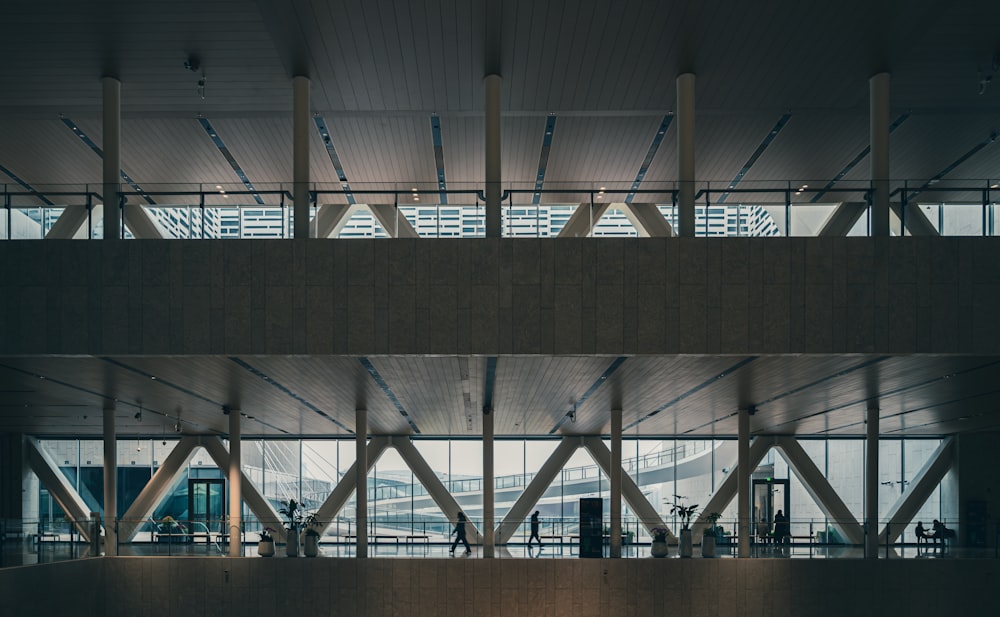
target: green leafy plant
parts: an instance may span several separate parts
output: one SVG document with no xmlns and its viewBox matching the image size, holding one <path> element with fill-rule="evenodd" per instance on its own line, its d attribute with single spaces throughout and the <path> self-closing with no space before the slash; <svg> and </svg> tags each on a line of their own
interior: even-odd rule
<svg viewBox="0 0 1000 617">
<path fill-rule="evenodd" d="M 722 515 L 717 512 L 713 512 L 705 516 L 705 520 L 707 524 L 703 531 L 703 536 L 713 536 L 717 538 L 721 537 L 723 533 L 723 528 L 717 524 Z"/>
<path fill-rule="evenodd" d="M 286 524 L 286 528 L 291 531 L 297 531 L 302 524 L 305 516 L 305 513 L 300 503 L 293 499 L 281 501 L 282 506 L 279 510 L 279 513 L 287 518 Z"/>
<path fill-rule="evenodd" d="M 698 504 L 687 506 L 680 503 L 673 503 L 670 512 L 671 515 L 675 515 L 680 519 L 682 526 L 682 530 L 688 530 L 692 519 L 696 511 Z"/>
<path fill-rule="evenodd" d="M 258 532 L 260 538 L 260 542 L 269 542 L 274 541 L 270 533 L 276 530 L 269 527 L 265 527 L 264 529 Z"/>
<path fill-rule="evenodd" d="M 652 539 L 653 542 L 666 542 L 666 535 L 668 530 L 664 528 L 657 527 L 651 529 Z"/>
</svg>

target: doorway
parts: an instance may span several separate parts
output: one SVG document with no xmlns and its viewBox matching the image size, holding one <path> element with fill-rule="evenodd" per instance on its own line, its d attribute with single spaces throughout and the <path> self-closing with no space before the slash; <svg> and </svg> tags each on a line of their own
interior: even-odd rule
<svg viewBox="0 0 1000 617">
<path fill-rule="evenodd" d="M 223 519 L 225 509 L 225 479 L 206 479 L 198 478 L 188 480 L 188 511 L 192 531 L 198 531 L 224 533 L 226 528 Z M 205 526 L 203 530 L 199 523 Z"/>
<path fill-rule="evenodd" d="M 772 477 L 753 479 L 753 526 L 752 535 L 759 541 L 769 541 L 773 533 L 773 525 L 774 517 L 778 510 L 782 510 L 786 520 L 791 520 L 790 506 L 789 479 L 776 479 Z"/>
</svg>

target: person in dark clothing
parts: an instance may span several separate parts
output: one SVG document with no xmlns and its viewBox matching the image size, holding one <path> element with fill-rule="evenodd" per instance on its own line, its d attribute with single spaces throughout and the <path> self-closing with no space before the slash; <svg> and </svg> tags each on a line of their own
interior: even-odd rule
<svg viewBox="0 0 1000 617">
<path fill-rule="evenodd" d="M 782 510 L 778 510 L 774 518 L 774 541 L 776 545 L 780 546 L 784 544 L 785 540 L 789 533 L 789 527 L 787 517 L 784 516 Z"/>
<path fill-rule="evenodd" d="M 465 553 L 466 555 L 471 554 L 471 548 L 466 537 L 466 518 L 463 512 L 459 511 L 457 515 L 457 519 L 454 531 L 453 530 L 452 535 L 457 535 L 450 549 L 450 554 L 454 554 L 456 548 L 459 542 L 463 543 L 466 549 Z"/>
<path fill-rule="evenodd" d="M 531 534 L 528 541 L 527 545 L 529 549 L 531 548 L 533 539 L 538 540 L 539 549 L 542 545 L 539 535 L 539 529 L 540 525 L 539 518 L 539 511 L 536 510 L 531 516 L 530 523 Z"/>
</svg>

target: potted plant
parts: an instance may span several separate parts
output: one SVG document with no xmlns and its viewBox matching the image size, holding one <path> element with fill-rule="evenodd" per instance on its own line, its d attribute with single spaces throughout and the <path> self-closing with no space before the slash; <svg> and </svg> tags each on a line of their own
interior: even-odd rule
<svg viewBox="0 0 1000 617">
<path fill-rule="evenodd" d="M 275 550 L 273 538 L 270 534 L 274 530 L 270 527 L 266 527 L 261 531 L 259 532 L 260 540 L 258 544 L 258 554 L 262 557 L 270 557 L 275 554 Z"/>
<path fill-rule="evenodd" d="M 657 527 L 650 530 L 652 536 L 651 555 L 656 558 L 662 558 L 668 556 L 667 533 L 667 529 Z"/>
<path fill-rule="evenodd" d="M 286 555 L 289 557 L 297 557 L 299 546 L 299 531 L 304 517 L 304 513 L 300 503 L 293 499 L 281 501 L 282 506 L 279 510 L 279 513 L 287 518 L 285 525 L 287 530 L 286 539 Z"/>
<path fill-rule="evenodd" d="M 317 557 L 319 553 L 319 548 L 320 532 L 319 530 L 320 524 L 314 513 L 304 517 L 304 522 L 305 528 L 304 533 L 303 550 L 305 557 Z"/>
<path fill-rule="evenodd" d="M 671 515 L 675 515 L 680 519 L 682 526 L 679 543 L 679 553 L 681 557 L 691 557 L 693 552 L 692 543 L 692 536 L 690 528 L 690 522 L 699 504 L 688 506 L 679 503 L 673 503 L 670 511 Z"/>
<path fill-rule="evenodd" d="M 721 518 L 721 514 L 717 512 L 713 512 L 710 514 L 706 515 L 707 526 L 704 528 L 701 548 L 703 557 L 716 557 L 716 550 L 717 540 L 722 530 L 717 524 L 718 520 Z"/>
</svg>

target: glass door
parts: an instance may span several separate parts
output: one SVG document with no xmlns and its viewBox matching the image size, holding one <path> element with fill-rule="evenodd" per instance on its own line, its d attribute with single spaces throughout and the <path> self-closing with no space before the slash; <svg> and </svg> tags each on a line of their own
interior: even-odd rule
<svg viewBox="0 0 1000 617">
<path fill-rule="evenodd" d="M 225 481 L 221 479 L 189 479 L 188 493 L 189 501 L 189 513 L 192 532 L 208 532 L 225 533 L 225 526 L 223 520 L 225 509 Z"/>
<path fill-rule="evenodd" d="M 753 479 L 753 528 L 752 532 L 757 541 L 764 542 L 770 541 L 773 536 L 774 517 L 780 509 L 787 522 L 790 518 L 789 480 L 785 479 L 766 478 L 766 479 Z"/>
</svg>

